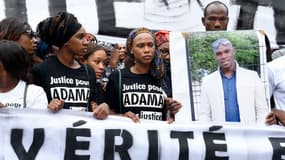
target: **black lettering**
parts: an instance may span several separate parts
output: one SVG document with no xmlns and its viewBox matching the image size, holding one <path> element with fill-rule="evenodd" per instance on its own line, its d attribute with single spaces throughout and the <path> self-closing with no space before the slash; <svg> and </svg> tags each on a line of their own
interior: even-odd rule
<svg viewBox="0 0 285 160">
<path fill-rule="evenodd" d="M 88 89 L 87 94 L 85 98 L 85 101 L 88 101 L 90 96 L 90 89 L 89 91 Z"/>
<path fill-rule="evenodd" d="M 75 127 L 77 127 L 83 125 L 87 123 L 85 120 L 81 120 L 74 122 L 72 126 Z"/>
<path fill-rule="evenodd" d="M 124 104 L 126 105 L 130 105 L 129 93 L 128 95 L 127 93 L 124 97 Z"/>
<path fill-rule="evenodd" d="M 179 131 L 171 131 L 170 136 L 172 138 L 178 138 L 179 144 L 179 160 L 188 160 L 189 158 L 189 152 L 188 143 L 187 139 L 191 138 L 192 139 L 194 138 L 193 133 L 192 131 L 185 132 Z"/>
<path fill-rule="evenodd" d="M 90 159 L 90 155 L 76 155 L 75 152 L 77 150 L 88 150 L 90 145 L 89 141 L 83 141 L 79 142 L 75 139 L 78 137 L 91 137 L 91 133 L 90 129 L 86 129 L 82 128 L 78 129 L 71 128 L 67 128 L 66 133 L 66 142 L 64 160 L 88 160 Z"/>
<path fill-rule="evenodd" d="M 73 92 L 73 90 L 71 89 L 69 89 L 68 100 L 77 101 L 79 99 L 73 99 L 75 98 Z"/>
<path fill-rule="evenodd" d="M 162 120 L 162 116 L 160 115 L 156 115 L 155 118 L 156 116 L 155 120 Z"/>
<path fill-rule="evenodd" d="M 156 104 L 157 100 L 156 96 L 154 96 L 151 94 L 149 94 L 148 97 L 148 105 L 152 104 Z"/>
<path fill-rule="evenodd" d="M 285 138 L 280 138 L 270 137 L 269 139 L 271 144 L 273 148 L 273 153 L 272 160 L 278 160 L 282 159 L 282 155 L 285 155 L 285 147 L 283 147 L 282 148 L 281 143 L 285 143 Z"/>
<path fill-rule="evenodd" d="M 140 105 L 146 105 L 146 101 L 145 94 L 141 94 L 140 103 Z"/>
<path fill-rule="evenodd" d="M 62 99 L 66 100 L 68 98 L 68 94 L 66 90 L 67 89 L 60 89 L 61 96 L 61 100 Z"/>
<path fill-rule="evenodd" d="M 44 142 L 44 129 L 42 128 L 36 128 L 38 129 L 34 129 L 33 141 L 27 153 L 22 143 L 23 135 L 23 129 L 12 129 L 11 133 L 11 137 L 10 141 L 13 148 L 19 160 L 34 160 L 36 157 L 38 153 Z"/>
<path fill-rule="evenodd" d="M 159 96 L 159 102 L 158 106 L 163 106 L 164 104 L 164 100 L 163 96 Z"/>
<path fill-rule="evenodd" d="M 152 113 L 150 116 L 149 114 L 150 120 L 156 120 L 155 115 L 157 114 L 155 113 Z"/>
<path fill-rule="evenodd" d="M 53 94 L 53 98 L 56 99 L 61 99 L 61 96 L 60 98 L 59 94 L 56 89 L 52 90 L 54 91 Z"/>
<path fill-rule="evenodd" d="M 82 100 L 86 100 L 85 94 L 84 93 L 84 89 L 78 89 L 74 90 L 76 91 L 76 99 L 79 100 L 77 99 Z"/>
<path fill-rule="evenodd" d="M 140 116 L 141 119 L 147 119 L 149 117 L 145 114 L 141 113 Z"/>
<path fill-rule="evenodd" d="M 137 104 L 139 100 L 139 96 L 136 94 L 132 94 L 131 96 L 132 104 Z"/>
<path fill-rule="evenodd" d="M 159 147 L 158 149 L 159 144 L 158 143 L 158 134 L 157 130 L 148 130 L 148 137 L 149 147 L 148 156 L 148 160 L 155 160 L 159 159 L 159 154 L 158 156 L 159 150 L 158 152 Z"/>
<path fill-rule="evenodd" d="M 214 125 L 210 127 L 209 128 L 209 132 L 212 132 L 217 131 L 221 129 L 222 129 L 223 126 L 218 125 Z"/>
<path fill-rule="evenodd" d="M 21 104 L 17 104 L 16 102 L 15 106 L 16 108 L 20 108 L 21 106 Z"/>
<path fill-rule="evenodd" d="M 224 157 L 218 157 L 215 155 L 215 151 L 227 152 L 227 145 L 225 144 L 216 144 L 215 145 L 214 140 L 225 140 L 225 136 L 224 133 L 219 133 L 203 132 L 203 137 L 205 142 L 206 148 L 206 155 L 205 159 L 208 160 L 227 160 L 230 158 L 226 156 Z"/>
<path fill-rule="evenodd" d="M 105 143 L 104 156 L 104 160 L 113 160 L 115 152 L 118 152 L 120 159 L 127 160 L 131 160 L 130 156 L 128 152 L 128 149 L 132 146 L 133 142 L 133 138 L 131 134 L 126 130 L 116 129 L 106 129 L 105 132 Z M 122 142 L 124 142 L 120 145 L 115 145 L 115 137 L 118 136 L 122 138 Z"/>
</svg>

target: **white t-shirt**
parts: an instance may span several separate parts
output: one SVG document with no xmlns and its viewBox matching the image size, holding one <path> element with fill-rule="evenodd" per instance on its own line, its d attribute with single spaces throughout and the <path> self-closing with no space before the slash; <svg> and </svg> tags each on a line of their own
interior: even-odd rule
<svg viewBox="0 0 285 160">
<path fill-rule="evenodd" d="M 272 96 L 272 95 L 274 96 L 275 106 L 278 110 L 279 109 L 285 110 L 285 56 L 282 56 L 268 63 L 267 64 L 268 73 L 269 89 L 269 95 Z"/>
<path fill-rule="evenodd" d="M 20 80 L 17 85 L 16 87 L 9 91 L 4 93 L 0 93 L 0 102 L 5 106 L 11 108 L 23 108 L 24 106 L 24 94 L 25 90 L 26 82 Z M 26 107 L 28 108 L 43 109 L 47 108 L 48 104 L 46 93 L 44 91 L 41 87 L 31 84 L 29 84 L 27 88 L 26 99 Z"/>
</svg>

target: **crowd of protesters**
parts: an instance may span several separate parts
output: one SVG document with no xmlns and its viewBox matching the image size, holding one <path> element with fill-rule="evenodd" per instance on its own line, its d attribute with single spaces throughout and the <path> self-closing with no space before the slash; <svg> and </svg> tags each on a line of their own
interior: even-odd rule
<svg viewBox="0 0 285 160">
<path fill-rule="evenodd" d="M 168 120 L 172 123 L 175 114 L 180 109 L 181 104 L 166 95 L 160 84 L 161 80 L 164 76 L 164 61 L 160 58 L 156 43 L 156 39 L 152 31 L 146 28 L 140 28 L 130 33 L 127 44 L 116 44 L 113 49 L 107 48 L 97 43 L 96 37 L 88 33 L 73 14 L 66 12 L 60 12 L 55 16 L 46 18 L 39 23 L 37 27 L 37 32 L 33 31 L 28 23 L 11 17 L 3 19 L 0 23 L 0 35 L 1 39 L 0 44 L 1 83 L 0 87 L 1 107 L 23 108 L 36 106 L 42 109 L 47 108 L 55 113 L 63 109 L 69 109 L 77 111 L 86 111 L 93 112 L 95 118 L 100 119 L 105 119 L 110 114 L 128 117 L 138 123 L 140 119 L 153 120 Z M 133 102 L 130 98 L 134 96 L 138 97 L 141 101 Z M 38 95 L 31 94 L 34 92 Z M 10 64 L 18 64 L 13 66 Z M 120 75 L 118 78 L 118 71 Z"/>
<path fill-rule="evenodd" d="M 130 32 L 127 38 L 126 44 L 116 44 L 112 47 L 107 47 L 99 44 L 95 36 L 87 32 L 74 15 L 67 12 L 60 12 L 56 15 L 45 19 L 39 22 L 36 33 L 32 30 L 29 24 L 13 17 L 4 18 L 0 23 L 0 107 L 11 107 L 15 108 L 36 107 L 40 109 L 48 109 L 54 112 L 58 112 L 62 109 L 93 112 L 95 119 L 106 119 L 110 114 L 127 117 L 136 122 L 140 122 L 141 119 L 173 122 L 176 114 L 183 105 L 172 97 L 172 87 L 170 65 L 169 31 L 161 30 L 156 32 L 144 27 L 137 28 Z M 215 117 L 220 118 L 218 122 L 229 121 L 241 122 L 245 124 L 256 123 L 260 121 L 269 125 L 274 124 L 278 118 L 284 125 L 285 113 L 282 109 L 284 101 L 278 101 L 278 97 L 283 98 L 282 91 L 276 89 L 278 94 L 274 92 L 278 82 L 283 81 L 282 77 L 277 79 L 271 73 L 271 94 L 277 102 L 278 109 L 271 111 L 266 110 L 265 93 L 253 87 L 253 97 L 258 94 L 260 99 L 248 99 L 252 105 L 251 109 L 242 108 L 245 112 L 251 112 L 250 123 L 244 123 L 241 107 L 245 100 L 238 96 L 240 92 L 235 83 L 238 79 L 240 68 L 234 58 L 234 50 L 229 40 L 221 39 L 212 44 L 214 55 L 219 65 L 216 78 L 206 86 L 205 81 L 202 90 L 203 94 L 209 101 L 201 111 L 207 114 L 208 121 L 215 121 Z M 202 20 L 206 31 L 221 30 L 226 30 L 228 23 L 228 7 L 220 1 L 213 1 L 206 6 Z M 222 104 L 211 103 L 211 98 L 208 93 L 216 95 L 211 87 L 220 80 L 221 93 L 220 97 Z M 253 86 L 261 80 L 255 72 L 245 71 L 254 76 Z M 262 116 L 256 115 L 259 111 L 256 105 L 259 101 L 262 109 Z M 277 74 L 284 72 L 282 67 Z M 224 108 L 219 111 L 217 106 Z M 230 91 L 227 85 L 234 89 Z M 201 114 L 200 120 L 203 120 L 203 114 Z M 262 84 L 258 83 L 260 89 Z M 248 76 L 243 77 L 248 80 Z"/>
</svg>

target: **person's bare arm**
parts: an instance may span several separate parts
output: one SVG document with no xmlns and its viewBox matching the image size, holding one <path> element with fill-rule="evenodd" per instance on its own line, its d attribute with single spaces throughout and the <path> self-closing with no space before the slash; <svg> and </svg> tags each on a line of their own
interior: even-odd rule
<svg viewBox="0 0 285 160">
<path fill-rule="evenodd" d="M 271 113 L 267 114 L 265 121 L 265 124 L 269 125 L 273 125 L 276 124 L 276 117 L 274 113 L 273 112 L 269 112 Z"/>
<path fill-rule="evenodd" d="M 278 109 L 272 109 L 272 111 L 276 117 L 280 122 L 284 127 L 285 125 L 285 111 Z"/>
<path fill-rule="evenodd" d="M 109 107 L 107 103 L 102 103 L 99 105 L 96 104 L 98 103 L 92 102 L 91 103 L 94 116 L 98 119 L 106 119 L 110 113 L 110 111 Z"/>
<path fill-rule="evenodd" d="M 64 104 L 64 100 L 54 99 L 52 99 L 48 105 L 48 107 L 51 111 L 56 112 L 57 112 L 62 109 L 62 108 Z"/>
</svg>

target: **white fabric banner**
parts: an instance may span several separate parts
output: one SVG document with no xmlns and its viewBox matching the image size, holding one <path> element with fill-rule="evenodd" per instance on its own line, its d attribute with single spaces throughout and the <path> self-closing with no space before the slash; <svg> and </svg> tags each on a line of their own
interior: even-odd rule
<svg viewBox="0 0 285 160">
<path fill-rule="evenodd" d="M 20 1 L 14 0 L 0 0 L 0 19 L 10 16 L 16 16 L 20 18 L 26 18 L 34 30 L 38 23 L 51 15 L 55 15 L 60 10 L 65 10 L 75 15 L 87 31 L 96 34 L 107 34 L 115 37 L 119 36 L 123 38 L 127 36 L 131 29 L 144 26 L 155 30 L 164 29 L 181 32 L 187 32 L 206 31 L 201 21 L 203 14 L 203 9 L 206 5 L 215 0 L 128 0 L 86 0 L 82 1 L 70 0 L 59 1 L 41 0 L 39 4 L 37 0 L 24 0 Z M 226 4 L 229 9 L 229 19 L 228 30 L 251 29 L 264 29 L 268 35 L 272 48 L 277 48 L 276 39 L 279 33 L 281 39 L 280 43 L 284 45 L 284 7 L 284 2 L 281 0 L 268 0 L 268 5 L 263 5 L 264 1 L 252 0 L 243 1 L 243 5 L 235 2 L 239 0 L 223 0 L 222 2 Z M 101 36 L 97 39 L 115 43 L 124 41 L 123 40 L 114 38 L 105 38 Z M 242 20 L 244 26 L 238 27 L 238 20 Z M 245 12 L 243 16 L 240 11 L 244 6 Z M 122 29 L 125 30 L 122 34 Z"/>
<path fill-rule="evenodd" d="M 69 160 L 78 159 L 82 160 L 121 159 L 156 159 L 169 160 L 178 159 L 182 160 L 193 159 L 197 160 L 210 159 L 250 160 L 255 159 L 261 160 L 278 159 L 284 158 L 285 154 L 285 128 L 278 126 L 243 126 L 234 123 L 230 124 L 201 124 L 197 123 L 177 124 L 167 124 L 164 122 L 154 122 L 146 121 L 136 124 L 125 118 L 114 116 L 110 116 L 105 120 L 96 120 L 91 113 L 68 111 L 63 110 L 57 113 L 53 113 L 47 110 L 15 109 L 0 109 L 0 151 L 1 159 L 10 160 L 20 159 L 39 160 Z"/>
</svg>

